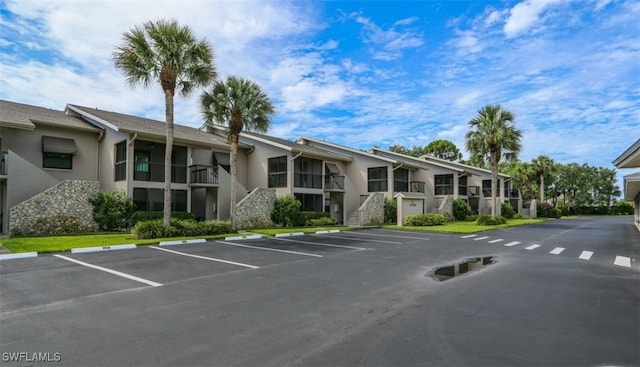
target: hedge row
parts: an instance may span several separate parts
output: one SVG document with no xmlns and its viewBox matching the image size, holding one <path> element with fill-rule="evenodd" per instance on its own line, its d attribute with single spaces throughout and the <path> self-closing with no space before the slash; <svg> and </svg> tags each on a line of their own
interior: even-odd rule
<svg viewBox="0 0 640 367">
<path fill-rule="evenodd" d="M 131 220 L 131 226 L 135 226 L 138 222 L 154 220 L 163 219 L 164 214 L 163 211 L 137 211 L 132 214 Z M 195 219 L 194 215 L 190 212 L 178 211 L 172 211 L 171 214 L 172 220 L 178 219 L 181 220 L 191 220 Z"/>
<path fill-rule="evenodd" d="M 439 214 L 426 213 L 428 214 L 411 215 L 407 215 L 405 219 L 405 225 L 410 226 L 426 226 L 443 225 L 447 222 L 444 216 Z"/>
<path fill-rule="evenodd" d="M 235 233 L 229 222 L 217 221 L 209 221 L 197 222 L 191 219 L 184 220 L 174 219 L 170 226 L 165 225 L 162 220 L 157 220 L 144 221 L 138 222 L 132 229 L 131 234 L 137 239 L 151 239 L 158 238 L 181 237 L 196 236 L 213 235 L 229 233 Z"/>
</svg>

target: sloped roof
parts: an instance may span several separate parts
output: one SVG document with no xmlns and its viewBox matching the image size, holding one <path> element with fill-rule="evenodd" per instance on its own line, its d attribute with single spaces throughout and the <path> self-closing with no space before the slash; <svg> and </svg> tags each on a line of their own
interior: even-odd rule
<svg viewBox="0 0 640 367">
<path fill-rule="evenodd" d="M 461 173 L 466 171 L 460 168 L 449 165 L 442 163 L 437 162 L 429 161 L 415 157 L 378 148 L 374 147 L 369 150 L 375 154 L 391 156 L 398 161 L 404 164 L 415 166 L 422 168 L 428 169 L 428 167 L 423 167 L 430 165 L 440 167 Z"/>
<path fill-rule="evenodd" d="M 628 148 L 618 157 L 612 162 L 617 168 L 631 168 L 640 167 L 640 139 L 639 139 Z"/>
<path fill-rule="evenodd" d="M 424 155 L 419 158 L 425 160 L 429 162 L 440 162 L 440 163 L 456 167 L 460 167 L 462 169 L 466 171 L 471 171 L 469 170 L 481 172 L 488 174 L 491 174 L 491 171 L 486 169 L 481 168 L 460 163 L 450 161 L 432 156 L 428 155 Z M 498 176 L 506 177 L 507 178 L 512 177 L 503 173 L 498 172 Z"/>
<path fill-rule="evenodd" d="M 3 100 L 0 100 L 0 126 L 21 129 L 32 130 L 36 128 L 35 124 L 44 124 L 54 126 L 63 127 L 94 132 L 99 132 L 102 130 L 75 117 L 67 115 L 64 111 L 56 110 Z"/>
<path fill-rule="evenodd" d="M 155 137 L 162 140 L 165 138 L 166 130 L 165 122 L 114 112 L 106 111 L 98 109 L 69 104 L 67 108 L 89 119 L 92 119 L 105 125 L 117 131 L 142 134 L 148 136 Z M 213 134 L 210 134 L 198 129 L 174 123 L 174 140 L 186 142 L 193 144 L 208 146 L 229 146 L 224 138 Z"/>
</svg>

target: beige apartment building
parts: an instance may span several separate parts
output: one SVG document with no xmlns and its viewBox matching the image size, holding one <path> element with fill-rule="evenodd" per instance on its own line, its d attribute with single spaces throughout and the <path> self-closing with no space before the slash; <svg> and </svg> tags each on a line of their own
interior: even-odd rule
<svg viewBox="0 0 640 367">
<path fill-rule="evenodd" d="M 623 176 L 624 194 L 624 199 L 634 202 L 634 224 L 640 231 L 640 171 Z M 612 162 L 618 169 L 635 168 L 640 168 L 640 139 L 639 139 Z"/>
</svg>

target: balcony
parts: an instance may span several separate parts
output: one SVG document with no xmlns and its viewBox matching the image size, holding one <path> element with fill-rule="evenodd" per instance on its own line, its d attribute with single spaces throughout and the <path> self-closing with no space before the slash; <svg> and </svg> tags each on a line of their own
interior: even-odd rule
<svg viewBox="0 0 640 367">
<path fill-rule="evenodd" d="M 0 153 L 0 176 L 7 176 L 8 174 L 8 152 L 4 151 Z"/>
<path fill-rule="evenodd" d="M 207 187 L 218 186 L 218 167 L 209 166 L 203 165 L 190 165 L 189 168 L 189 185 L 192 186 Z"/>
<path fill-rule="evenodd" d="M 324 191 L 339 192 L 344 192 L 345 182 L 345 176 L 341 175 L 324 175 Z"/>
<path fill-rule="evenodd" d="M 301 188 L 322 189 L 322 175 L 311 174 L 305 173 L 294 173 L 294 187 Z"/>
</svg>

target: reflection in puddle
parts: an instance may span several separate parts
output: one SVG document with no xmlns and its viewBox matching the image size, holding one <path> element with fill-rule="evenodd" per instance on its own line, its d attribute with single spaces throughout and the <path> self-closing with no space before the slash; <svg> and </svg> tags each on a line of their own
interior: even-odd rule
<svg viewBox="0 0 640 367">
<path fill-rule="evenodd" d="M 487 257 L 480 257 L 467 259 L 466 261 L 455 264 L 439 267 L 425 275 L 439 281 L 444 281 L 462 275 L 466 273 L 480 270 L 487 265 L 496 263 L 495 256 L 489 256 Z"/>
</svg>

